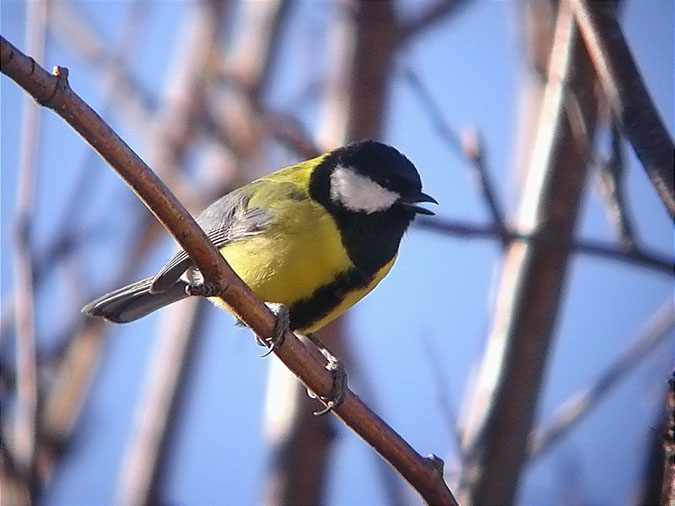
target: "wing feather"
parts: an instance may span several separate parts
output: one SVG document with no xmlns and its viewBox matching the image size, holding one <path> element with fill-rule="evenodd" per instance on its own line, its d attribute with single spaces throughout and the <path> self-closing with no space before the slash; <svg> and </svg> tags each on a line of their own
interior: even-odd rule
<svg viewBox="0 0 675 506">
<path fill-rule="evenodd" d="M 249 207 L 250 195 L 240 189 L 232 192 L 217 200 L 201 213 L 196 220 L 204 230 L 211 241 L 216 247 L 220 248 L 227 244 L 262 232 L 271 221 L 271 214 L 257 207 Z M 193 263 L 185 251 L 181 250 L 167 263 L 153 279 L 150 289 L 151 293 L 156 293 L 168 290 L 183 274 Z"/>
</svg>

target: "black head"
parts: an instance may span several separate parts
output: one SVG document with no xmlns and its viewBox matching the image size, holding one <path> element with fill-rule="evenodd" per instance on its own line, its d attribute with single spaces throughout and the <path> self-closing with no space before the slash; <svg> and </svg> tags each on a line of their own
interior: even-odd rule
<svg viewBox="0 0 675 506">
<path fill-rule="evenodd" d="M 322 204 L 356 214 L 370 214 L 400 210 L 413 219 L 416 213 L 433 215 L 433 212 L 414 204 L 425 202 L 437 203 L 435 200 L 421 191 L 422 185 L 419 175 L 414 165 L 395 148 L 375 141 L 368 140 L 347 145 L 331 152 L 316 170 L 310 187 L 314 197 Z"/>
<path fill-rule="evenodd" d="M 371 140 L 350 144 L 332 151 L 315 170 L 310 180 L 310 195 L 322 204 L 336 220 L 342 234 L 343 242 L 353 262 L 358 266 L 368 271 L 378 270 L 395 255 L 404 232 L 417 214 L 433 215 L 434 213 L 416 204 L 424 202 L 437 203 L 433 198 L 423 193 L 420 177 L 414 165 L 403 155 L 393 147 Z"/>
</svg>

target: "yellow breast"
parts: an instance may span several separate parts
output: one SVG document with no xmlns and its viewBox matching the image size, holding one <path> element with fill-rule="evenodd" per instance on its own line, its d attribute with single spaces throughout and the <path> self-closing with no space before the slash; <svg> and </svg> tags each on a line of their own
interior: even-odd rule
<svg viewBox="0 0 675 506">
<path fill-rule="evenodd" d="M 314 314 L 314 309 L 306 310 L 311 306 L 312 296 L 320 289 L 335 284 L 336 279 L 354 268 L 342 243 L 340 233 L 333 218 L 317 203 L 309 198 L 303 185 L 297 180 L 289 187 L 291 180 L 302 177 L 303 166 L 295 166 L 263 179 L 265 183 L 251 199 L 250 206 L 259 206 L 269 212 L 273 219 L 262 232 L 225 245 L 220 251 L 233 269 L 263 301 L 281 303 L 289 307 L 293 319 L 293 305 L 303 301 L 305 325 L 296 330 L 303 332 L 313 332 L 333 320 L 370 292 L 389 271 L 394 263 L 394 258 L 372 277 L 345 291 L 340 285 L 334 287 L 339 296 Z M 213 297 L 212 302 L 219 306 L 224 307 L 220 299 Z"/>
</svg>

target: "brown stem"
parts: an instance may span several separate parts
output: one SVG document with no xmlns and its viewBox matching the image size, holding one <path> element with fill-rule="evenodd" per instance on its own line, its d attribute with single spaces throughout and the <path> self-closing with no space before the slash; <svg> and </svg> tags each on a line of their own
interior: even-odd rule
<svg viewBox="0 0 675 506">
<path fill-rule="evenodd" d="M 592 90 L 593 73 L 576 30 L 571 12 L 562 2 L 558 15 L 548 74 L 533 151 L 518 215 L 517 228 L 525 233 L 557 238 L 556 244 L 536 241 L 529 243 L 512 242 L 508 247 L 498 293 L 494 318 L 473 396 L 464 438 L 466 456 L 462 475 L 467 501 L 476 504 L 511 504 L 516 502 L 516 491 L 527 458 L 526 443 L 535 415 L 547 359 L 550 353 L 561 297 L 565 284 L 567 266 L 574 242 L 574 230 L 585 179 L 591 138 L 581 140 L 576 125 L 584 125 L 586 133 L 592 137 L 597 103 Z M 568 106 L 573 95 L 580 107 L 573 110 Z M 574 114 L 586 115 L 575 118 Z"/>
<path fill-rule="evenodd" d="M 636 65 L 617 19 L 613 3 L 584 0 L 568 0 L 607 100 L 623 131 L 630 141 L 647 174 L 668 211 L 671 219 L 675 220 L 675 145 L 651 99 Z"/>
</svg>

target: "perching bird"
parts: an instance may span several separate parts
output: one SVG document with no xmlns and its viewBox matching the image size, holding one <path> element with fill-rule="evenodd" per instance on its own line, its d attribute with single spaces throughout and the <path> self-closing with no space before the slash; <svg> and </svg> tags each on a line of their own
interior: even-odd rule
<svg viewBox="0 0 675 506">
<path fill-rule="evenodd" d="M 196 220 L 233 269 L 264 302 L 280 304 L 288 308 L 291 330 L 303 333 L 314 332 L 337 317 L 369 293 L 389 272 L 395 260 L 402 236 L 417 214 L 434 215 L 418 203 L 437 203 L 434 199 L 422 192 L 420 177 L 414 165 L 395 148 L 375 141 L 365 141 L 347 145 L 310 160 L 285 168 L 233 191 L 214 202 Z M 199 291 L 191 289 L 203 282 L 201 274 L 184 251 L 179 251 L 158 274 L 106 294 L 85 306 L 83 313 L 119 323 L 130 322 Z M 212 303 L 225 308 L 220 298 L 210 297 Z"/>
</svg>

